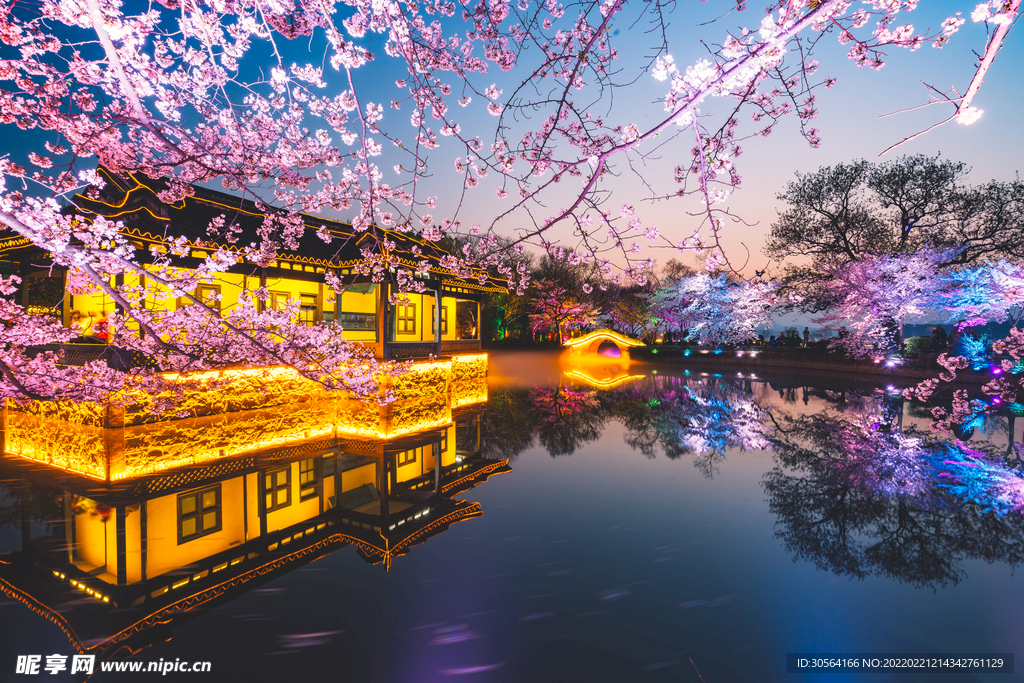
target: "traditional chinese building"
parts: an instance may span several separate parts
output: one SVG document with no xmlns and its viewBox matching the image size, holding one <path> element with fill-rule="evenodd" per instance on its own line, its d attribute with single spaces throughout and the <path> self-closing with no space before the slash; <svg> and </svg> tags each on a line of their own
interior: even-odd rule
<svg viewBox="0 0 1024 683">
<path fill-rule="evenodd" d="M 301 214 L 302 227 L 295 249 L 280 247 L 276 260 L 264 268 L 243 260 L 192 293 L 198 299 L 225 312 L 238 303 L 241 292 L 265 286 L 271 295 L 266 305 L 281 306 L 291 300 L 299 303 L 299 322 L 309 325 L 336 321 L 344 328 L 347 338 L 374 346 L 377 357 L 398 359 L 457 354 L 481 349 L 480 301 L 487 294 L 507 291 L 502 280 L 487 277 L 479 268 L 466 278 L 457 276 L 441 264 L 447 253 L 435 244 L 402 232 L 375 228 L 360 233 L 347 224 Z M 168 187 L 166 181 L 137 176 L 117 177 L 100 167 L 99 171 L 107 186 L 94 194 L 74 197 L 76 215 L 101 216 L 124 223 L 121 233 L 136 246 L 139 263 L 146 264 L 158 253 L 167 254 L 178 268 L 196 268 L 214 249 L 223 248 L 241 254 L 246 246 L 257 243 L 267 214 L 252 201 L 201 187 L 193 188 L 195 194 L 171 205 L 160 200 L 158 195 Z M 59 316 L 65 323 L 99 320 L 116 308 L 112 300 L 101 293 L 65 295 L 66 272 L 51 266 L 50 255 L 18 235 L 0 238 L 0 270 L 22 276 L 21 303 L 34 312 Z M 394 285 L 375 281 L 357 270 L 367 254 L 378 255 L 384 242 L 395 245 L 387 250 L 394 266 L 417 270 L 421 261 L 429 262 L 429 272 L 418 276 L 426 292 L 405 294 L 406 303 L 389 304 Z M 323 284 L 327 271 L 340 276 L 347 287 L 339 295 Z M 170 298 L 146 305 L 171 309 L 188 304 L 187 300 Z M 185 236 L 184 244 L 173 245 L 171 237 Z M 117 284 L 145 284 L 143 275 L 138 282 L 123 280 Z M 222 226 L 211 235 L 210 224 Z"/>
<path fill-rule="evenodd" d="M 76 651 L 105 657 L 130 654 L 167 637 L 169 629 L 193 616 L 195 608 L 213 606 L 345 546 L 353 546 L 367 562 L 388 568 L 394 559 L 455 523 L 481 514 L 480 504 L 455 498 L 495 474 L 509 471 L 508 461 L 485 458 L 481 450 L 480 409 L 487 396 L 483 378 L 434 399 L 419 396 L 416 422 L 409 423 L 407 406 L 392 406 L 373 417 L 353 414 L 342 402 L 277 407 L 232 414 L 230 424 L 219 425 L 204 418 L 147 426 L 150 436 L 130 427 L 89 431 L 49 418 L 10 412 L 4 423 L 3 479 L 21 483 L 10 490 L 20 506 L 11 512 L 21 520 L 21 548 L 0 557 L 0 591 L 61 627 Z"/>
</svg>

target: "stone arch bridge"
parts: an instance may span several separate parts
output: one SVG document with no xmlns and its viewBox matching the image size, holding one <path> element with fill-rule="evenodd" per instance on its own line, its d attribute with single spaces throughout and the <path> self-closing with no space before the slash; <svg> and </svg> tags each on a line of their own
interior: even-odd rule
<svg viewBox="0 0 1024 683">
<path fill-rule="evenodd" d="M 617 348 L 620 354 L 627 352 L 629 348 L 644 346 L 644 343 L 639 340 L 609 329 L 603 328 L 589 333 L 583 336 L 564 341 L 564 345 L 576 352 L 585 353 L 597 353 L 604 342 L 609 342 Z"/>
</svg>

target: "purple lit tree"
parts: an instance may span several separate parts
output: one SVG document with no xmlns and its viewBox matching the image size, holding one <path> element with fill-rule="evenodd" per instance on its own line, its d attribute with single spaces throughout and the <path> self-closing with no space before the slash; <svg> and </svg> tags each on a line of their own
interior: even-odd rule
<svg viewBox="0 0 1024 683">
<path fill-rule="evenodd" d="M 658 288 L 650 297 L 651 313 L 657 324 L 669 329 L 679 329 L 688 332 L 690 340 L 714 343 L 741 343 L 755 337 L 757 329 L 772 324 L 770 310 L 775 300 L 776 283 L 756 278 L 739 282 L 732 281 L 724 274 L 700 273 L 673 281 Z"/>
<path fill-rule="evenodd" d="M 965 328 L 988 323 L 1009 321 L 1012 327 L 1019 327 L 1024 318 L 1024 266 L 1004 260 L 999 260 L 993 263 L 986 263 L 965 268 L 949 275 L 952 287 L 942 296 L 942 301 L 951 318 L 957 318 L 958 327 Z"/>
<path fill-rule="evenodd" d="M 535 338 L 540 331 L 555 335 L 559 344 L 563 342 L 566 334 L 594 324 L 597 318 L 597 310 L 590 302 L 582 300 L 557 283 L 547 280 L 539 280 L 536 284 L 537 289 L 532 307 L 535 313 L 529 315 L 531 331 Z"/>
<path fill-rule="evenodd" d="M 914 255 L 882 256 L 851 262 L 828 270 L 829 279 L 824 285 L 834 306 L 814 321 L 827 330 L 847 332 L 830 342 L 830 347 L 858 357 L 882 355 L 902 349 L 902 331 L 905 320 L 926 316 L 942 303 L 942 295 L 951 291 L 952 286 L 939 265 L 948 261 L 949 252 L 943 250 L 923 249 Z"/>
</svg>

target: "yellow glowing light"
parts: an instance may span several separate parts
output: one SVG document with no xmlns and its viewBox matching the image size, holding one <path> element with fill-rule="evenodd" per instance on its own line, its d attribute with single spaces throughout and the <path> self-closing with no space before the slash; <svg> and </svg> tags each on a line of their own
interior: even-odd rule
<svg viewBox="0 0 1024 683">
<path fill-rule="evenodd" d="M 567 377 L 578 380 L 600 389 L 608 389 L 613 388 L 634 380 L 643 378 L 647 375 L 624 375 L 619 377 L 607 379 L 598 379 L 578 370 L 572 370 L 565 373 Z"/>
<path fill-rule="evenodd" d="M 565 341 L 563 345 L 573 348 L 579 348 L 597 342 L 608 340 L 623 346 L 630 347 L 637 347 L 644 346 L 644 343 L 639 340 L 635 339 L 609 329 L 600 329 L 583 336 Z"/>
<path fill-rule="evenodd" d="M 463 382 L 453 382 L 452 389 L 452 407 L 453 409 L 485 402 L 488 400 L 488 388 L 486 379 L 482 378 Z"/>
<path fill-rule="evenodd" d="M 385 440 L 452 425 L 452 409 L 487 401 L 487 354 L 467 354 L 449 359 L 413 363 L 401 376 L 384 378 L 385 386 L 399 398 L 388 405 L 345 397 L 342 393 L 316 389 L 321 385 L 305 380 L 291 368 L 251 368 L 228 371 L 233 380 L 205 391 L 202 381 L 186 389 L 177 406 L 193 416 L 179 420 L 175 414 L 147 415 L 148 405 L 131 405 L 113 420 L 114 407 L 101 404 L 43 404 L 9 412 L 5 432 L 7 453 L 102 481 L 122 481 L 188 467 L 195 467 L 246 454 L 348 436 Z M 219 370 L 204 375 L 224 377 Z M 269 372 L 271 381 L 260 376 Z"/>
</svg>

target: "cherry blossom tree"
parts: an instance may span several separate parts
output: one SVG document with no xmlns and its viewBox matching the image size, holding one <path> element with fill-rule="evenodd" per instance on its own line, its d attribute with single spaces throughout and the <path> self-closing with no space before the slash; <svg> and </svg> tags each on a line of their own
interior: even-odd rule
<svg viewBox="0 0 1024 683">
<path fill-rule="evenodd" d="M 672 6 L 661 3 L 634 5 L 618 0 L 465 3 L 315 2 L 234 3 L 169 0 L 137 8 L 115 0 L 45 0 L 0 7 L 0 123 L 27 132 L 38 145 L 23 158 L 0 159 L 0 223 L 50 253 L 75 291 L 100 290 L 143 330 L 139 343 L 122 334 L 113 341 L 157 355 L 163 367 L 215 367 L 229 359 L 198 350 L 207 334 L 221 339 L 231 361 L 292 363 L 306 372 L 310 359 L 337 370 L 360 353 L 344 343 L 336 359 L 323 360 L 325 340 L 260 315 L 259 294 L 232 322 L 187 292 L 190 284 L 207 280 L 234 263 L 266 264 L 302 227 L 298 212 L 336 214 L 361 231 L 376 226 L 414 232 L 434 241 L 446 230 L 481 234 L 473 248 L 445 259 L 444 266 L 460 276 L 473 276 L 472 262 L 494 267 L 521 289 L 529 273 L 502 256 L 532 243 L 548 247 L 556 225 L 566 229 L 580 252 L 610 273 L 612 256 L 621 259 L 626 276 L 642 275 L 652 264 L 643 245 L 715 250 L 728 213 L 720 204 L 741 182 L 736 160 L 744 140 L 769 133 L 783 116 L 795 113 L 805 140 L 818 144 L 816 91 L 834 85 L 813 56 L 826 35 L 836 35 L 858 65 L 881 68 L 888 47 L 944 46 L 966 20 L 954 14 L 934 32 L 920 33 L 898 19 L 913 3 L 880 3 L 854 8 L 845 0 L 770 3 L 751 29 L 718 30 L 705 57 L 687 66 L 675 63 L 667 29 Z M 187 283 L 172 265 L 144 273 L 152 291 L 140 292 L 116 283 L 143 272 L 136 252 L 114 221 L 87 218 L 61 203 L 78 190 L 99 186 L 96 162 L 118 175 L 133 173 L 169 180 L 159 199 L 168 203 L 188 196 L 196 183 L 218 183 L 265 208 L 268 216 L 259 240 L 241 250 L 215 249 Z M 641 178 L 652 199 L 698 198 L 702 220 L 684 236 L 659 230 L 628 204 L 611 203 L 618 177 L 671 145 L 690 150 L 668 178 Z M 660 112 L 642 127 L 631 114 L 594 114 L 637 78 L 622 78 L 615 29 L 649 21 L 650 61 L 627 65 L 666 84 Z M 8 344 L 0 359 L 7 395 L 52 395 L 44 379 L 33 385 L 19 345 L 63 341 L 65 333 L 38 319 L 12 315 Z M 991 2 L 977 7 L 971 18 L 993 28 L 966 94 L 942 93 L 960 123 L 968 124 L 982 113 L 971 104 L 1019 9 L 1019 1 Z M 408 292 L 418 286 L 411 270 L 396 265 L 386 240 L 366 256 L 363 272 Z M 462 199 L 476 187 L 487 187 L 503 204 L 488 227 L 462 225 Z M 155 320 L 140 305 L 157 287 L 180 293 L 195 306 L 192 316 Z M 461 188 L 436 229 L 437 196 L 428 189 L 433 173 L 455 171 Z M 732 102 L 718 118 L 700 108 L 708 96 Z M 78 371 L 59 370 L 53 357 L 40 355 L 39 377 Z M 522 70 L 511 86 L 499 87 L 492 70 Z M 514 239 L 500 244 L 496 231 L 511 224 Z M 389 104 L 381 86 L 393 73 L 395 89 Z M 756 131 L 739 127 L 741 113 L 754 119 Z M 479 124 L 478 112 L 493 115 L 492 125 Z M 299 363 L 282 348 L 304 350 Z M 363 387 L 355 377 L 341 384 Z"/>
<path fill-rule="evenodd" d="M 949 275 L 952 287 L 943 297 L 944 306 L 951 317 L 961 318 L 957 321 L 958 327 L 965 328 L 988 323 L 1009 321 L 1012 327 L 1019 327 L 1024 318 L 1024 266 L 1003 260 L 999 260 L 992 263 L 986 263 L 962 269 Z"/>
<path fill-rule="evenodd" d="M 596 323 L 598 313 L 593 304 L 577 297 L 560 285 L 548 280 L 538 280 L 536 284 L 536 289 L 533 307 L 536 312 L 529 315 L 531 332 L 535 338 L 540 331 L 555 335 L 559 344 L 563 342 L 566 334 Z"/>
<path fill-rule="evenodd" d="M 924 249 L 913 255 L 901 256 L 881 256 L 871 259 L 856 261 L 828 270 L 829 278 L 825 284 L 830 299 L 836 302 L 835 306 L 814 320 L 824 329 L 843 333 L 830 342 L 830 347 L 856 357 L 877 356 L 902 349 L 902 327 L 908 319 L 920 318 L 934 312 L 942 303 L 942 295 L 953 289 L 941 266 L 950 256 L 945 250 Z"/>
<path fill-rule="evenodd" d="M 1024 184 L 1017 180 L 1006 182 L 993 180 L 976 187 L 968 186 L 966 163 L 915 154 L 879 164 L 861 160 L 798 174 L 777 197 L 786 207 L 772 225 L 764 250 L 771 258 L 787 262 L 782 276 L 787 290 L 799 293 L 799 303 L 790 302 L 789 307 L 816 313 L 835 305 L 827 285 L 832 271 L 849 263 L 878 257 L 912 254 L 927 248 L 944 250 L 947 260 L 935 266 L 976 266 L 987 261 L 1024 256 Z"/>
<path fill-rule="evenodd" d="M 638 338 L 642 337 L 653 331 L 648 294 L 644 289 L 636 286 L 627 288 L 611 286 L 603 298 L 601 313 L 598 318 L 598 324 L 606 325 Z"/>
<path fill-rule="evenodd" d="M 671 329 L 686 329 L 691 340 L 718 343 L 741 343 L 755 337 L 757 329 L 771 324 L 770 310 L 775 300 L 774 293 L 779 284 L 757 278 L 734 283 L 724 274 L 700 273 L 673 281 L 657 289 L 650 297 L 652 314 L 659 323 Z"/>
</svg>

